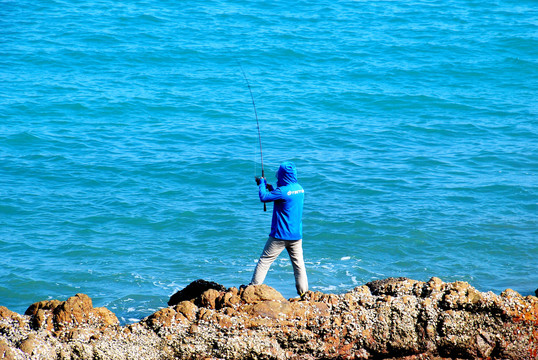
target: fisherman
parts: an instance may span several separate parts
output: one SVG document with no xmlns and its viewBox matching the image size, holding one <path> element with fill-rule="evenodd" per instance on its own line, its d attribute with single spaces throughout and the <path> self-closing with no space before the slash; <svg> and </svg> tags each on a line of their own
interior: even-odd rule
<svg viewBox="0 0 538 360">
<path fill-rule="evenodd" d="M 270 266 L 285 248 L 289 254 L 293 267 L 297 292 L 302 298 L 308 290 L 308 282 L 303 258 L 302 239 L 302 217 L 304 197 L 304 190 L 297 180 L 297 172 L 294 163 L 288 161 L 281 164 L 277 172 L 277 188 L 275 189 L 267 183 L 265 177 L 256 177 L 256 182 L 259 187 L 259 197 L 262 202 L 274 202 L 270 234 L 256 267 L 250 285 L 258 285 L 263 283 Z"/>
</svg>

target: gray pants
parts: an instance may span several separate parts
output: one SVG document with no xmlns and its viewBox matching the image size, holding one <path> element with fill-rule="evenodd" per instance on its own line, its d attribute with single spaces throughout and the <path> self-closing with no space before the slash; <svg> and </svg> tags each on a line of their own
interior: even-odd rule
<svg viewBox="0 0 538 360">
<path fill-rule="evenodd" d="M 308 291 L 308 282 L 303 257 L 302 240 L 281 240 L 269 237 L 255 269 L 251 282 L 251 285 L 259 285 L 263 283 L 270 266 L 279 255 L 286 248 L 293 266 L 296 287 L 298 295 L 301 295 Z"/>
</svg>

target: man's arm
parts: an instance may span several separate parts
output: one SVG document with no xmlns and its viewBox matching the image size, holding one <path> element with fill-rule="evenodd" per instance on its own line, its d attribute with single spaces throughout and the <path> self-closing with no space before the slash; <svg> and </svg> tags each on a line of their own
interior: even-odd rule
<svg viewBox="0 0 538 360">
<path fill-rule="evenodd" d="M 269 202 L 277 200 L 282 199 L 282 194 L 280 188 L 278 188 L 274 189 L 272 185 L 266 183 L 266 179 L 264 178 L 260 178 L 259 187 L 259 196 L 261 201 L 264 202 Z"/>
</svg>

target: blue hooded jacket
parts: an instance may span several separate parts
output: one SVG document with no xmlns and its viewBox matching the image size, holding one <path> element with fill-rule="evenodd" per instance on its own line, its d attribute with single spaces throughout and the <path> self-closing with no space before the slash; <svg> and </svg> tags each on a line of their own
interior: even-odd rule
<svg viewBox="0 0 538 360">
<path fill-rule="evenodd" d="M 281 164 L 277 173 L 277 188 L 271 191 L 266 188 L 266 180 L 262 179 L 259 186 L 259 197 L 262 202 L 269 202 L 274 201 L 271 229 L 269 236 L 283 240 L 298 240 L 302 239 L 302 219 L 304 196 L 304 190 L 301 185 L 297 183 L 297 172 L 294 164 L 288 161 Z"/>
</svg>

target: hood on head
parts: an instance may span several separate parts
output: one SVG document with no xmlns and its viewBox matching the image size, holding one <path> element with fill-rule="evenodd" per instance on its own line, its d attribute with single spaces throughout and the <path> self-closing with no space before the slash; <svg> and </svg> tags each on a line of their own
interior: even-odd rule
<svg viewBox="0 0 538 360">
<path fill-rule="evenodd" d="M 291 183 L 297 183 L 297 173 L 296 169 L 295 164 L 289 161 L 286 161 L 281 164 L 277 172 L 277 186 L 284 186 Z"/>
</svg>

